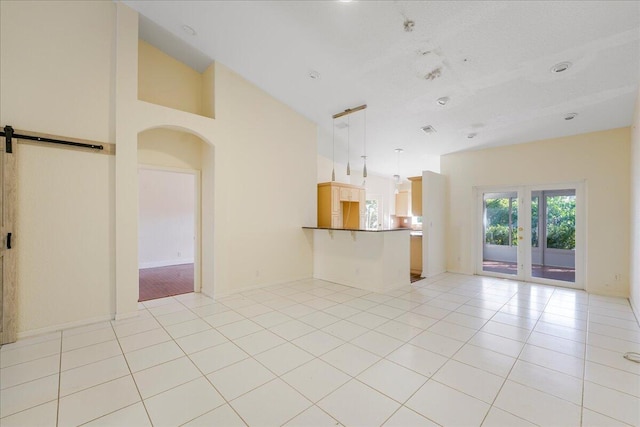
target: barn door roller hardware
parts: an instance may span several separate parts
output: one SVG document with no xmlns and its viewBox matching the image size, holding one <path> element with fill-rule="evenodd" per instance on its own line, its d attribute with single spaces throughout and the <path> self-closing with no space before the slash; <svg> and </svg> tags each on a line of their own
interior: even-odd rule
<svg viewBox="0 0 640 427">
<path fill-rule="evenodd" d="M 3 131 L 0 131 L 0 136 L 4 136 L 6 140 L 6 153 L 12 153 L 12 138 L 22 139 L 27 140 L 46 143 L 55 144 L 85 148 L 97 150 L 104 150 L 104 145 L 91 144 L 69 141 L 38 136 L 24 135 L 14 133 L 14 129 L 10 126 L 5 126 Z"/>
</svg>

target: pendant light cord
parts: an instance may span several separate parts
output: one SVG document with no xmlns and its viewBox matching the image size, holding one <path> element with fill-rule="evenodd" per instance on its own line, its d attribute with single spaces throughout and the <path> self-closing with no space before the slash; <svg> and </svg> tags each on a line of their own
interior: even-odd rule
<svg viewBox="0 0 640 427">
<path fill-rule="evenodd" d="M 347 167 L 347 174 L 349 177 L 351 173 L 350 168 L 350 117 L 347 118 L 348 122 L 347 124 L 348 134 L 348 148 Z"/>
<path fill-rule="evenodd" d="M 335 119 L 333 119 L 332 122 L 332 171 L 331 180 L 335 182 Z"/>
<path fill-rule="evenodd" d="M 368 175 L 366 163 L 367 161 L 367 153 L 366 149 L 367 145 L 367 137 L 366 133 L 367 123 L 367 113 L 365 108 L 364 113 L 364 161 L 363 174 L 363 178 L 366 178 Z"/>
</svg>

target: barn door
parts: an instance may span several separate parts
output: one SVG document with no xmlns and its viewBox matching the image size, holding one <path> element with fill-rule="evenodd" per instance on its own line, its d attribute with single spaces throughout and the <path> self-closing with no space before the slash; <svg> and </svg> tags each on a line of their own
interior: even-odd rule
<svg viewBox="0 0 640 427">
<path fill-rule="evenodd" d="M 15 228 L 17 196 L 17 161 L 16 157 L 17 147 L 17 139 L 11 139 L 13 130 L 9 127 L 5 127 L 5 133 L 6 139 L 0 148 L 0 345 L 16 341 L 17 303 L 17 284 L 16 251 L 14 247 L 16 243 Z"/>
</svg>

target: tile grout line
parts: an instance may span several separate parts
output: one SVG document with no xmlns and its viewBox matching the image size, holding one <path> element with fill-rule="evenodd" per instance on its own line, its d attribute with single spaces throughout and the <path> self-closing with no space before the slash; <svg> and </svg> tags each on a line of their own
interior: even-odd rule
<svg viewBox="0 0 640 427">
<path fill-rule="evenodd" d="M 186 424 L 198 418 L 216 410 L 217 409 L 225 405 L 229 406 L 244 423 L 248 425 L 244 419 L 233 407 L 226 398 L 211 381 L 207 376 L 200 368 L 191 358 L 189 354 L 187 354 L 166 329 L 164 325 L 158 323 L 162 329 L 164 329 L 171 339 L 178 347 L 183 352 L 184 356 L 179 357 L 186 357 L 200 373 L 201 377 L 192 380 L 172 387 L 162 392 L 155 395 L 155 396 L 177 388 L 186 384 L 196 381 L 203 377 L 212 387 L 216 392 L 222 399 L 224 403 L 202 414 L 200 414 L 191 419 L 188 420 L 181 424 L 182 425 Z M 235 343 L 226 336 L 216 329 L 216 328 L 209 324 L 210 327 L 215 330 L 223 336 L 228 340 L 235 345 Z M 170 362 L 178 359 L 172 359 L 163 363 L 166 363 Z M 202 319 L 197 313 L 193 313 L 199 318 Z M 154 315 L 155 314 L 151 313 L 151 314 L 157 322 L 157 320 Z M 191 308 L 185 306 L 190 312 Z M 241 351 L 245 351 L 242 349 L 236 345 Z M 149 368 L 155 367 L 159 365 L 155 365 Z M 148 415 L 150 420 L 152 419 L 146 411 Z M 178 302 L 184 306 L 179 300 Z M 235 311 L 229 307 L 230 310 Z M 144 400 L 142 400 L 142 401 L 144 405 Z M 146 410 L 146 404 L 144 409 Z M 223 342 L 219 345 L 224 344 Z M 205 321 L 207 324 L 209 323 Z M 150 396 L 150 398 L 154 396 Z M 134 380 L 135 383 L 135 377 Z M 211 348 L 213 347 L 208 347 Z M 136 385 L 137 387 L 137 382 Z M 142 395 L 141 398 L 142 399 Z"/>
<path fill-rule="evenodd" d="M 589 337 L 589 330 L 590 308 L 589 310 L 591 299 L 588 293 L 587 295 L 587 329 L 585 333 L 584 354 L 584 361 L 582 373 L 582 377 L 581 400 L 580 421 L 580 425 L 582 425 L 584 416 L 584 400 L 586 380 L 587 353 Z"/>
<path fill-rule="evenodd" d="M 61 384 L 62 366 L 63 346 L 64 332 L 60 330 L 60 352 L 59 357 L 58 380 L 58 390 L 56 406 L 56 426 L 60 425 L 59 424 L 60 408 L 61 395 L 60 397 L 61 391 Z"/>
<path fill-rule="evenodd" d="M 540 320 L 544 314 L 546 309 L 549 305 L 549 303 L 553 297 L 557 289 L 552 288 L 552 292 L 547 301 L 541 313 L 533 327 L 529 333 L 525 342 L 517 357 L 515 358 L 516 360 L 510 369 L 501 387 L 495 397 L 490 407 L 493 408 L 494 404 L 512 372 L 515 365 L 519 360 L 529 340 Z M 518 415 L 512 413 L 501 408 L 495 407 L 521 419 L 525 419 Z M 582 424 L 582 411 L 581 409 L 580 420 L 580 424 Z M 527 387 L 534 389 L 532 390 L 541 391 L 523 384 L 520 384 Z M 524 420 L 530 422 L 534 422 L 527 419 Z M 582 379 L 582 383 L 584 384 L 584 379 Z M 484 420 L 483 418 L 483 423 L 486 418 L 486 415 Z M 542 392 L 546 394 L 550 393 Z M 584 364 L 584 358 L 583 361 Z"/>
<path fill-rule="evenodd" d="M 112 330 L 115 336 L 123 358 L 126 364 L 129 371 L 129 375 L 135 386 L 137 391 L 146 414 L 148 419 L 153 427 L 153 422 L 151 418 L 139 388 L 132 371 L 123 349 L 120 342 L 114 326 L 110 321 Z M 119 408 L 114 411 L 110 412 L 109 414 L 105 414 L 97 418 L 98 419 L 110 414 L 118 411 L 125 408 Z M 129 405 L 126 407 L 134 405 L 136 402 L 131 405 Z"/>
<path fill-rule="evenodd" d="M 552 297 L 556 290 L 553 290 L 551 294 L 547 300 L 541 314 L 537 319 L 535 324 L 529 332 L 523 346 L 515 359 L 513 364 L 504 378 L 501 386 L 498 390 L 490 405 L 489 411 L 485 415 L 482 420 L 481 425 L 485 422 L 487 417 L 489 413 L 494 407 L 496 401 L 508 379 L 510 375 L 513 370 L 513 368 L 520 359 L 520 357 L 525 348 L 530 337 L 541 318 Z M 517 415 L 498 407 L 496 408 L 504 411 L 518 418 L 525 419 L 518 415 Z M 516 290 L 516 293 L 511 297 L 509 301 L 514 297 L 517 297 L 518 293 Z M 520 285 L 519 281 L 517 285 Z M 509 303 L 507 302 L 505 305 Z M 532 421 L 526 420 L 530 422 Z"/>
<path fill-rule="evenodd" d="M 311 302 L 318 299 L 326 299 L 325 296 L 329 295 L 346 293 L 343 290 L 335 291 L 331 294 L 322 295 L 318 296 L 313 294 L 311 289 L 309 289 L 300 287 L 296 288 L 296 292 L 288 292 L 287 295 L 279 295 L 274 293 L 270 293 L 275 297 L 273 300 L 280 299 L 284 299 L 294 302 L 290 305 L 276 309 L 253 298 L 249 296 L 239 296 L 238 300 L 244 298 L 252 302 L 250 304 L 246 304 L 236 308 L 249 307 L 260 304 L 271 309 L 267 312 L 254 315 L 245 315 L 238 312 L 233 308 L 229 306 L 224 305 L 224 303 L 218 303 L 227 307 L 229 311 L 234 312 L 241 316 L 241 320 L 237 320 L 228 324 L 236 323 L 242 320 L 248 320 L 251 322 L 256 323 L 260 328 L 259 330 L 235 339 L 229 339 L 228 336 L 218 331 L 218 329 L 207 322 L 203 320 L 205 319 L 201 315 L 192 311 L 192 307 L 185 304 L 190 304 L 189 302 L 185 302 L 181 301 L 174 297 L 172 297 L 176 303 L 180 304 L 186 308 L 187 310 L 191 310 L 196 316 L 196 318 L 190 320 L 194 320 L 198 319 L 204 321 L 210 327 L 205 330 L 193 332 L 186 335 L 175 338 L 170 334 L 168 334 L 169 340 L 164 342 L 172 341 L 179 347 L 184 354 L 196 367 L 200 372 L 201 376 L 206 376 L 200 369 L 191 359 L 190 355 L 186 354 L 186 353 L 178 343 L 177 339 L 194 335 L 198 333 L 212 330 L 217 332 L 231 343 L 232 343 L 243 352 L 248 355 L 247 359 L 242 360 L 253 360 L 268 371 L 274 374 L 274 378 L 270 380 L 265 383 L 255 387 L 245 392 L 241 395 L 234 398 L 234 400 L 245 394 L 249 393 L 266 384 L 275 380 L 275 379 L 279 379 L 292 388 L 297 391 L 297 389 L 286 382 L 282 377 L 288 373 L 300 367 L 317 359 L 324 360 L 320 358 L 325 354 L 333 351 L 348 343 L 367 352 L 372 352 L 366 348 L 359 345 L 353 343 L 353 341 L 362 336 L 371 332 L 376 332 L 385 336 L 385 337 L 392 338 L 397 338 L 385 332 L 378 330 L 381 326 L 389 324 L 392 322 L 397 322 L 408 327 L 419 329 L 421 331 L 418 335 L 426 331 L 430 330 L 430 328 L 438 324 L 451 323 L 456 326 L 461 328 L 465 328 L 474 329 L 475 331 L 466 341 L 462 342 L 462 347 L 450 356 L 447 356 L 447 359 L 443 365 L 452 360 L 455 356 L 464 346 L 471 345 L 476 345 L 469 343 L 473 338 L 478 335 L 479 332 L 483 332 L 482 329 L 487 323 L 491 321 L 495 321 L 508 326 L 513 327 L 519 327 L 511 323 L 503 322 L 505 323 L 495 320 L 495 316 L 501 313 L 513 316 L 520 317 L 522 316 L 515 315 L 508 312 L 503 312 L 506 306 L 510 305 L 514 302 L 514 298 L 518 298 L 518 290 L 512 295 L 501 305 L 499 309 L 495 310 L 491 309 L 494 313 L 490 317 L 486 319 L 483 317 L 478 317 L 476 318 L 480 319 L 484 321 L 483 325 L 478 329 L 461 324 L 453 322 L 446 319 L 454 313 L 460 313 L 471 317 L 475 317 L 477 316 L 468 314 L 462 312 L 458 312 L 458 310 L 465 306 L 477 307 L 469 304 L 469 302 L 474 299 L 477 299 L 483 294 L 479 292 L 472 296 L 459 294 L 454 290 L 466 285 L 467 287 L 466 282 L 453 287 L 448 283 L 441 283 L 439 289 L 432 289 L 436 292 L 440 294 L 436 296 L 430 296 L 429 299 L 423 300 L 419 300 L 419 305 L 414 307 L 411 305 L 405 305 L 409 308 L 400 308 L 396 306 L 387 304 L 392 301 L 399 300 L 406 301 L 410 303 L 414 303 L 417 301 L 410 298 L 409 295 L 412 291 L 405 292 L 401 294 L 397 294 L 390 298 L 384 301 L 380 302 L 380 300 L 370 300 L 365 297 L 372 294 L 370 293 L 363 295 L 356 296 L 349 294 L 345 294 L 353 297 L 343 302 L 339 302 L 328 299 L 326 300 L 331 302 L 336 303 L 328 307 L 320 308 L 316 308 L 321 304 L 315 305 L 317 306 L 305 304 Z M 295 367 L 285 372 L 280 375 L 275 372 L 258 360 L 259 359 L 255 358 L 261 354 L 288 343 L 308 353 L 308 351 L 292 342 L 297 339 L 313 333 L 316 332 L 321 332 L 327 334 L 340 340 L 341 344 L 334 348 L 332 348 L 318 356 L 311 354 L 313 358 L 305 362 L 301 365 Z M 300 322 L 305 325 L 311 328 L 311 332 L 308 332 L 298 337 L 291 339 L 286 338 L 276 334 L 275 335 L 284 340 L 283 342 L 272 347 L 266 349 L 254 354 L 246 351 L 235 342 L 237 340 L 240 338 L 250 336 L 254 334 L 266 331 L 274 334 L 271 328 L 291 321 L 295 321 Z M 396 320 L 397 318 L 405 315 L 406 314 L 413 313 L 417 315 L 424 316 L 423 314 L 418 313 L 414 313 L 412 310 L 424 305 L 431 301 L 435 299 L 441 300 L 444 302 L 449 302 L 459 304 L 456 309 L 438 307 L 436 304 L 434 307 L 447 311 L 447 314 L 439 319 L 434 319 L 428 316 L 431 319 L 436 321 L 431 324 L 426 328 L 415 326 L 409 323 L 405 323 L 401 321 Z M 364 332 L 363 332 L 348 340 L 345 340 L 338 336 L 332 334 L 324 330 L 324 329 L 329 327 L 337 323 L 344 321 L 352 323 L 349 319 L 355 317 L 356 315 L 366 313 L 372 315 L 379 316 L 384 318 L 384 322 L 372 328 L 370 326 L 364 327 Z M 442 366 L 435 371 L 432 375 L 426 378 L 422 385 L 417 388 L 416 391 L 403 402 L 400 402 L 378 389 L 365 383 L 361 379 L 357 378 L 360 374 L 381 361 L 381 360 L 385 360 L 389 362 L 402 367 L 412 372 L 415 372 L 421 375 L 420 373 L 397 363 L 391 360 L 387 359 L 387 357 L 399 348 L 410 343 L 415 337 L 415 335 L 407 340 L 401 339 L 402 344 L 384 356 L 379 356 L 378 353 L 371 353 L 380 359 L 370 366 L 369 366 L 354 376 L 347 373 L 346 374 L 349 378 L 348 382 L 354 379 L 368 388 L 390 399 L 395 402 L 398 402 L 400 405 L 387 419 L 385 422 L 395 415 L 398 411 L 402 409 L 403 407 L 410 411 L 414 411 L 406 406 L 405 407 L 405 403 L 413 397 L 418 390 L 419 390 L 437 374 L 441 370 Z M 531 339 L 534 332 L 537 332 L 536 329 L 541 322 L 543 322 L 542 318 L 546 311 L 550 306 L 555 306 L 554 301 L 554 297 L 561 294 L 557 290 L 550 287 L 553 291 L 547 299 L 543 309 L 537 317 L 535 322 L 531 329 L 527 328 L 525 329 L 529 329 L 526 340 L 522 344 L 522 348 L 518 354 L 515 358 L 514 366 L 513 364 L 503 381 L 501 386 L 493 400 L 494 401 L 490 404 L 490 408 L 484 416 L 483 420 L 487 420 L 486 419 L 491 408 L 493 408 L 496 400 L 501 391 L 508 380 L 509 376 L 513 370 L 515 365 L 519 360 L 524 350 L 525 346 L 529 345 L 534 346 L 534 344 L 530 344 L 529 342 Z M 315 326 L 321 324 L 323 322 L 314 324 L 305 322 L 301 320 L 297 317 L 291 317 L 280 309 L 291 307 L 301 305 L 309 308 L 313 310 L 312 312 L 304 315 L 303 317 L 317 313 L 335 316 L 337 320 L 321 327 Z M 589 308 L 587 312 L 586 326 L 586 330 L 585 334 L 587 335 L 586 339 L 582 343 L 585 350 L 585 357 L 583 357 L 582 389 L 581 412 L 581 421 L 585 409 L 583 405 L 584 401 L 585 378 L 586 366 L 586 347 L 588 344 L 588 336 L 591 324 L 590 321 L 591 309 Z M 254 318 L 263 314 L 267 314 L 270 313 L 278 313 L 290 319 L 274 325 L 265 326 L 255 321 Z M 62 350 L 63 342 L 64 338 L 62 336 L 63 332 L 60 331 L 61 336 L 60 337 L 61 341 L 60 346 L 59 365 L 58 380 L 58 399 L 57 406 L 56 423 L 58 423 L 59 412 L 60 408 L 61 392 L 61 375 L 62 371 L 61 366 L 63 353 Z M 352 308 L 359 312 L 350 315 L 347 317 L 336 316 L 324 311 L 332 307 L 341 306 Z M 384 307 L 389 307 L 395 309 L 401 310 L 402 314 L 397 315 L 394 317 L 381 316 L 371 311 L 377 307 Z M 140 401 L 144 404 L 144 400 L 143 400 L 139 389 L 127 360 L 120 341 L 120 337 L 118 337 L 116 333 L 115 338 L 118 342 L 121 353 L 127 362 L 127 366 L 130 374 L 134 380 L 138 393 L 140 397 Z M 314 407 L 314 406 L 324 413 L 325 413 L 333 418 L 335 417 L 321 408 L 313 401 L 304 395 L 302 395 L 305 399 L 311 402 L 311 406 L 309 406 L 304 409 L 298 414 L 294 415 L 289 421 L 295 418 L 304 412 Z M 307 299 L 301 302 L 293 301 L 289 296 L 303 293 L 308 293 L 315 296 L 313 298 Z M 213 384 L 209 378 L 206 378 L 211 385 L 220 395 L 222 399 L 225 403 L 229 405 L 236 415 L 244 422 L 244 419 L 240 415 L 233 407 L 229 402 L 219 391 Z M 459 301 L 455 301 L 440 297 L 447 294 L 458 295 L 463 296 L 467 298 L 465 302 L 460 304 Z M 161 324 L 157 321 L 157 317 L 153 313 L 149 311 L 149 308 L 144 307 L 145 311 L 147 311 L 149 315 L 149 318 L 153 318 L 159 325 L 158 329 L 162 329 L 166 333 L 168 333 L 167 326 L 174 326 L 172 325 L 166 325 Z M 367 307 L 364 311 L 361 307 L 369 305 L 367 304 L 355 304 L 356 301 L 361 299 L 362 300 L 366 300 L 374 304 L 374 305 Z M 580 342 L 574 340 L 551 334 L 547 334 L 546 332 L 538 332 L 544 335 L 548 335 L 555 338 L 560 339 L 565 339 L 571 341 Z M 452 389 L 485 403 L 484 401 L 452 387 Z M 559 399 L 565 400 L 564 398 L 560 398 L 552 394 L 539 390 L 536 388 L 532 388 L 532 389 L 549 395 Z M 199 415 L 194 418 L 195 419 L 214 411 L 223 405 L 221 405 L 209 411 Z M 572 319 L 580 319 L 576 317 L 568 317 L 560 313 L 551 313 L 551 314 Z M 341 385 L 336 389 L 331 391 L 324 396 L 317 401 L 320 401 L 337 390 L 343 385 Z M 168 363 L 178 359 L 173 359 L 144 369 L 150 369 L 150 368 Z M 622 330 L 626 330 L 626 328 L 612 325 L 602 324 L 610 327 Z M 121 408 L 106 414 L 102 415 L 95 419 L 98 419 L 110 414 L 118 411 L 125 408 Z M 241 363 L 241 360 L 230 365 L 228 365 L 213 372 L 221 370 L 239 363 Z M 151 330 L 147 331 L 143 331 L 135 333 L 129 336 L 133 336 L 150 332 Z M 566 328 L 570 328 L 561 324 L 557 324 L 551 323 L 551 325 Z M 496 335 L 489 332 L 485 333 L 506 339 L 510 339 L 500 335 Z M 550 369 L 555 371 L 555 369 L 533 363 L 537 366 L 542 367 L 546 369 Z M 115 334 L 115 326 L 111 321 L 110 326 Z M 523 419 L 519 416 L 514 414 L 508 411 L 504 411 L 518 418 Z M 86 346 L 80 347 L 77 349 L 88 347 L 94 345 L 101 344 L 97 343 L 95 344 L 91 344 Z M 341 372 L 345 372 L 340 369 L 336 367 L 329 363 L 329 365 Z M 428 285 L 424 286 L 419 288 L 420 289 L 429 290 Z M 442 335 L 437 332 L 431 331 L 433 333 L 440 336 L 447 337 L 446 335 Z M 545 347 L 539 347 L 546 350 L 553 351 L 553 349 Z M 150 421 L 150 417 L 145 404 L 145 409 L 148 418 Z M 485 370 L 485 369 L 474 367 L 475 369 L 479 369 L 484 372 L 490 372 Z M 169 315 L 173 313 L 169 313 L 159 314 L 157 316 Z M 349 305 L 345 303 L 352 301 L 355 303 L 353 305 Z M 613 369 L 617 368 L 607 365 L 601 365 Z M 156 344 L 151 344 L 140 349 L 150 347 Z M 359 327 L 362 327 L 362 325 L 355 323 L 353 324 Z M 194 308 L 203 307 L 209 304 L 205 304 Z M 445 288 L 448 289 L 445 293 L 441 288 Z M 174 389 L 180 386 L 180 385 L 171 388 L 168 390 Z M 175 325 L 184 323 L 189 321 L 180 322 Z M 563 353 L 574 357 L 573 354 Z M 496 300 L 500 295 L 496 293 Z M 529 319 L 529 317 L 521 317 L 524 319 Z M 277 303 L 274 303 L 274 307 L 278 305 Z M 343 298 L 337 297 L 335 299 L 341 299 Z M 439 383 L 436 379 L 432 380 Z M 607 386 L 603 386 L 601 387 L 610 388 Z M 425 415 L 420 414 L 421 418 Z M 217 346 L 207 347 L 208 348 L 216 347 Z M 136 404 L 134 404 L 126 406 L 128 407 Z M 424 347 L 417 346 L 422 349 Z M 482 306 L 477 308 L 482 309 Z M 518 283 L 518 285 L 524 285 L 519 283 Z M 333 289 L 326 289 L 333 291 Z M 626 340 L 620 339 L 624 342 Z M 431 351 L 426 349 L 425 349 L 425 351 Z M 619 371 L 624 372 L 623 369 Z M 459 362 L 465 364 L 467 363 L 461 362 Z M 601 363 L 595 362 L 593 362 L 599 364 Z M 161 307 L 161 305 L 156 307 Z M 199 351 L 204 351 L 204 349 Z M 191 381 L 198 380 L 195 379 Z M 529 387 L 524 384 L 524 386 Z M 617 389 L 612 389 L 618 391 Z M 166 390 L 162 392 L 169 391 Z M 630 395 L 632 397 L 636 396 Z M 522 342 L 517 340 L 515 341 Z M 302 296 L 299 298 L 303 298 Z M 601 323 L 595 322 L 599 324 Z M 303 393 L 297 392 L 301 394 Z"/>
</svg>

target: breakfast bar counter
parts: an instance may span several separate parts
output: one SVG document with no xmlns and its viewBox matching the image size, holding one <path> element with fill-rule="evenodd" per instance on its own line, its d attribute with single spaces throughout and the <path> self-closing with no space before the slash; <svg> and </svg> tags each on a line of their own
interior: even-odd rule
<svg viewBox="0 0 640 427">
<path fill-rule="evenodd" d="M 302 227 L 313 232 L 314 271 L 314 278 L 325 280 L 374 292 L 384 292 L 396 289 L 410 284 L 410 230 L 405 228 L 395 229 L 369 230 L 310 227 Z"/>
</svg>

